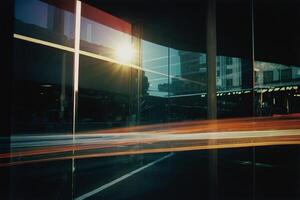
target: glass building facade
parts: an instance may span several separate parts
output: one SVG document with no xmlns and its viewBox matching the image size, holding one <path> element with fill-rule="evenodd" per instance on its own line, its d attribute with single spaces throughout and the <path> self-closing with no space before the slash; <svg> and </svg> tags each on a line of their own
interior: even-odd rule
<svg viewBox="0 0 300 200">
<path fill-rule="evenodd" d="M 87 135 L 105 133 L 123 128 L 133 128 L 139 126 L 158 125 L 153 130 L 159 132 L 161 124 L 200 121 L 206 122 L 209 110 L 208 105 L 208 56 L 206 48 L 180 48 L 175 45 L 160 43 L 156 40 L 149 40 L 146 33 L 147 28 L 111 14 L 93 1 L 53 0 L 14 0 L 12 88 L 11 135 L 10 152 L 19 152 L 23 147 L 22 138 L 29 137 L 27 144 L 31 146 L 44 144 L 34 142 L 41 138 L 61 138 L 59 145 L 48 149 L 53 153 L 41 159 L 47 161 L 36 164 L 33 158 L 20 155 L 9 159 L 9 163 L 17 163 L 9 168 L 9 199 L 86 199 L 94 196 L 83 196 L 94 191 L 95 199 L 171 199 L 195 198 L 195 194 L 206 199 L 299 199 L 300 173 L 299 145 L 244 148 L 179 152 L 177 157 L 165 163 L 161 169 L 154 169 L 141 177 L 128 183 L 128 187 L 98 196 L 97 187 L 117 179 L 122 175 L 144 166 L 170 154 L 158 152 L 105 156 L 93 154 L 92 158 L 85 158 L 81 149 L 64 150 L 77 143 L 87 149 L 80 141 Z M 215 76 L 217 119 L 249 117 L 275 116 L 300 113 L 300 82 L 299 41 L 290 41 L 286 39 L 266 38 L 273 33 L 279 35 L 276 25 L 267 25 L 273 17 L 279 17 L 276 13 L 289 14 L 285 7 L 266 1 L 262 3 L 257 0 L 228 1 L 216 0 L 216 72 Z M 203 16 L 199 23 L 202 35 L 193 35 L 192 27 L 187 27 L 179 20 L 178 25 L 164 24 L 166 19 L 161 19 L 161 26 L 169 26 L 187 30 L 187 36 L 205 38 L 199 40 L 197 45 L 206 47 L 207 26 L 201 22 L 206 20 L 207 3 L 203 1 L 203 6 L 198 8 Z M 275 41 L 279 43 L 278 47 L 293 47 L 287 59 L 281 53 L 282 49 L 268 56 L 269 46 Z M 137 141 L 131 150 L 137 152 L 144 149 Z M 292 3 L 288 7 L 294 6 L 294 12 L 300 12 L 299 3 Z M 279 183 L 270 183 L 275 173 Z M 201 170 L 187 169 L 190 164 Z M 270 5 L 276 8 L 277 12 L 267 9 Z M 101 144 L 92 143 L 92 145 L 107 145 L 103 139 Z M 155 185 L 156 180 L 162 183 L 160 187 Z M 59 158 L 47 162 L 54 155 Z M 279 26 L 282 22 L 278 19 L 275 23 Z M 292 187 L 286 187 L 287 183 L 292 183 Z M 162 177 L 153 181 L 154 176 Z M 281 29 L 289 30 L 287 25 Z M 110 152 L 109 146 L 104 150 Z M 178 187 L 183 190 L 175 192 Z M 186 186 L 186 182 L 194 184 Z"/>
<path fill-rule="evenodd" d="M 68 132 L 74 122 L 79 130 L 88 129 L 92 130 L 141 124 L 200 119 L 207 119 L 207 56 L 205 51 L 187 51 L 157 44 L 137 37 L 132 24 L 85 3 L 81 4 L 78 80 L 74 79 L 74 55 L 77 51 L 74 46 L 76 41 L 75 34 L 75 2 L 71 1 L 21 1 L 15 0 L 14 42 L 14 55 L 15 59 L 14 68 L 14 108 L 13 120 L 15 132 L 48 132 L 52 129 L 56 132 Z M 218 118 L 231 117 L 285 114 L 297 112 L 299 76 L 298 66 L 262 61 L 258 59 L 253 60 L 252 23 L 251 1 L 244 1 L 240 3 L 226 3 L 219 1 L 217 9 L 217 37 L 216 82 L 218 105 Z M 78 85 L 78 98 L 75 104 L 73 98 L 74 80 Z M 232 41 L 223 40 L 223 35 L 238 36 Z M 237 57 L 236 49 L 240 49 L 238 45 L 243 45 L 242 57 Z M 239 109 L 243 104 L 248 105 L 254 102 L 255 109 L 246 106 L 243 111 Z M 226 55 L 227 46 L 234 56 Z M 229 10 L 239 8 L 239 12 L 235 14 Z M 225 9 L 231 14 L 223 18 Z M 246 13 L 237 20 L 240 11 Z M 72 120 L 74 115 L 78 115 L 76 121 Z M 276 103 L 280 108 L 272 108 Z M 241 23 L 246 28 L 240 27 Z"/>
</svg>

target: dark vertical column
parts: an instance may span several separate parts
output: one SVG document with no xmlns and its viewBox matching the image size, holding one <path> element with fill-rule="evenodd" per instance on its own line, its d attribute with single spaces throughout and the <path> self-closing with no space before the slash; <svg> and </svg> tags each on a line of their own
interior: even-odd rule
<svg viewBox="0 0 300 200">
<path fill-rule="evenodd" d="M 12 79 L 13 57 L 13 21 L 14 1 L 10 0 L 1 2 L 0 11 L 0 23 L 2 28 L 0 32 L 0 37 L 1 41 L 0 52 L 0 66 L 1 102 L 1 109 L 0 142 L 1 146 L 0 149 L 0 153 L 6 152 L 10 151 L 10 137 L 12 133 L 11 121 L 12 99 Z M 10 185 L 9 180 L 10 176 L 9 172 L 10 172 L 9 168 L 0 167 L 0 199 L 9 199 L 10 189 Z M 8 158 L 7 160 L 3 162 L 9 162 Z"/>
<path fill-rule="evenodd" d="M 57 9 L 56 9 L 48 4 L 47 23 L 48 23 L 47 26 L 52 30 L 53 30 L 58 33 L 63 33 L 64 31 L 64 13 Z M 61 125 L 65 124 L 64 123 L 65 109 L 66 86 L 66 52 L 62 53 L 62 61 L 61 80 L 61 85 L 60 104 L 60 111 L 59 116 Z M 59 38 L 62 40 L 65 38 Z"/>
<path fill-rule="evenodd" d="M 208 111 L 207 110 L 208 115 L 208 119 L 217 119 L 217 110 L 216 87 L 216 55 L 217 51 L 216 28 L 216 0 L 208 0 L 207 5 L 207 30 L 206 34 L 207 50 L 207 85 L 208 85 L 207 89 Z M 210 199 L 214 200 L 218 199 L 218 150 L 211 150 L 210 153 L 209 166 L 210 164 Z M 214 143 L 213 139 L 210 143 Z"/>
<path fill-rule="evenodd" d="M 255 116 L 256 114 L 256 106 L 255 101 L 256 103 L 255 96 L 255 54 L 255 48 L 254 43 L 255 45 L 254 24 L 254 0 L 251 0 L 251 26 L 252 34 L 251 32 L 252 49 L 251 53 L 252 59 L 251 58 L 252 64 L 251 68 L 252 70 L 250 74 L 251 74 L 252 96 L 252 116 Z M 256 156 L 256 149 L 254 145 L 252 148 L 252 200 L 255 200 L 256 198 Z M 244 78 L 246 77 L 241 77 Z"/>
<path fill-rule="evenodd" d="M 300 188 L 300 156 L 297 156 L 297 161 L 298 165 L 297 163 L 297 168 L 298 174 L 297 172 L 298 179 L 297 177 L 298 183 L 295 183 L 299 186 L 297 187 Z M 300 145 L 297 146 L 298 151 L 297 155 L 300 155 Z M 300 190 L 298 190 L 298 194 L 297 195 L 298 199 L 300 199 Z"/>
<path fill-rule="evenodd" d="M 254 82 L 254 62 L 252 58 L 249 60 L 243 59 L 242 62 L 241 73 L 242 79 L 241 77 L 242 82 L 241 87 L 242 85 L 242 89 L 248 90 L 252 91 L 251 92 L 247 94 L 247 98 L 244 105 L 243 106 L 244 112 L 244 116 L 254 116 L 255 114 L 255 105 Z"/>
<path fill-rule="evenodd" d="M 135 123 L 135 125 L 139 125 L 141 122 L 141 111 L 143 91 L 143 72 L 141 69 L 135 70 L 137 69 L 130 69 L 135 71 L 131 77 L 132 78 L 131 83 L 132 83 L 131 88 L 131 95 L 133 100 L 130 102 L 130 106 L 132 109 L 130 115 L 136 116 Z M 143 28 L 142 24 L 138 23 L 133 23 L 132 26 L 132 36 L 133 48 L 135 52 L 134 60 L 133 63 L 139 67 L 142 68 L 142 40 Z M 142 153 L 140 156 L 140 164 L 144 166 L 144 156 Z M 140 146 L 137 147 L 140 148 Z"/>
<path fill-rule="evenodd" d="M 171 68 L 170 70 L 171 65 L 170 62 L 171 64 L 170 52 L 170 48 L 168 48 L 168 99 L 167 103 L 168 101 L 167 106 L 167 120 L 169 123 L 171 118 L 170 113 L 171 113 L 170 110 L 171 112 L 170 108 L 171 104 L 170 93 L 170 82 L 171 84 L 170 76 Z"/>
<path fill-rule="evenodd" d="M 206 37 L 207 41 L 207 64 L 208 68 L 207 72 L 208 82 L 207 81 L 208 87 L 207 93 L 208 97 L 208 119 L 216 119 L 217 115 L 217 111 L 216 92 L 216 52 L 217 48 L 216 35 L 216 1 L 214 0 L 208 0 L 207 9 L 207 32 Z"/>
<path fill-rule="evenodd" d="M 254 44 L 255 40 L 254 35 L 254 4 L 253 0 L 250 0 L 247 4 L 249 8 L 247 11 L 249 14 L 249 21 L 251 25 L 251 38 L 249 38 L 249 40 L 251 39 L 251 45 L 248 46 L 251 47 L 251 51 L 249 51 L 249 59 L 242 59 L 241 76 L 242 83 L 241 85 L 242 89 L 249 90 L 251 90 L 250 94 L 249 92 L 249 97 L 245 97 L 249 100 L 246 100 L 247 104 L 244 104 L 245 116 L 255 116 L 256 111 L 255 106 L 255 89 L 254 91 L 255 83 L 255 77 L 254 70 L 255 66 L 254 51 Z"/>
<path fill-rule="evenodd" d="M 60 103 L 60 111 L 59 116 L 61 125 L 65 124 L 64 123 L 65 109 L 66 102 L 65 104 L 66 96 L 66 58 L 67 54 L 64 52 L 62 55 L 62 61 L 61 78 L 61 86 Z"/>
<path fill-rule="evenodd" d="M 136 91 L 132 92 L 134 93 L 132 104 L 130 107 L 134 107 L 132 110 L 136 113 L 132 113 L 130 114 L 135 114 L 136 118 L 136 124 L 140 124 L 141 101 L 141 95 L 143 94 L 143 90 L 142 88 L 143 86 L 142 81 L 143 77 L 142 70 L 138 69 L 136 73 L 132 76 L 132 83 L 131 87 Z M 133 23 L 135 24 L 132 24 L 132 37 L 133 47 L 135 51 L 135 54 L 133 63 L 141 68 L 142 66 L 142 45 L 141 40 L 143 32 L 143 28 L 141 24 L 137 23 Z"/>
</svg>

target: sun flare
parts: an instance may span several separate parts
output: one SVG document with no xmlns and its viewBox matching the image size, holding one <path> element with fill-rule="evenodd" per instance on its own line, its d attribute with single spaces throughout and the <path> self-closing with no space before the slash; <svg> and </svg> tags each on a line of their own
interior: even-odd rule
<svg viewBox="0 0 300 200">
<path fill-rule="evenodd" d="M 117 60 L 123 63 L 129 63 L 133 60 L 134 54 L 134 50 L 131 45 L 127 44 L 123 44 L 119 46 L 116 51 L 116 56 Z"/>
</svg>

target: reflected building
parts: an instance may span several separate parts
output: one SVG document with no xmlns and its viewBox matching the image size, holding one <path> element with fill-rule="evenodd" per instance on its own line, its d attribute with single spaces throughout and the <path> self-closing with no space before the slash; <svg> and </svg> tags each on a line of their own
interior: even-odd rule
<svg viewBox="0 0 300 200">
<path fill-rule="evenodd" d="M 280 64 L 264 62 L 260 62 L 258 61 L 256 62 L 255 75 L 256 85 L 259 87 L 266 87 L 285 86 L 300 85 L 300 70 L 298 67 L 292 66 L 288 66 Z"/>
<path fill-rule="evenodd" d="M 166 83 L 158 85 L 158 89 L 163 92 L 169 91 L 171 96 L 175 95 L 190 94 L 197 94 L 206 92 L 207 66 L 206 59 L 206 55 L 201 53 L 178 50 L 173 54 L 177 54 L 170 57 L 177 56 L 180 58 L 175 62 L 170 64 L 171 71 L 175 71 L 174 76 L 170 73 L 170 83 L 169 85 Z"/>
<path fill-rule="evenodd" d="M 170 93 L 174 95 L 182 94 L 187 92 L 191 94 L 198 93 L 205 93 L 206 89 L 207 69 L 206 56 L 205 54 L 183 51 L 177 51 L 180 58 L 180 73 L 175 77 L 170 77 L 171 81 L 170 88 Z M 216 85 L 218 91 L 229 91 L 233 90 L 238 91 L 242 89 L 241 84 L 241 72 L 242 60 L 241 58 L 222 56 L 217 56 L 217 64 Z M 158 85 L 159 90 L 164 92 L 168 90 L 168 83 Z M 181 81 L 183 78 L 186 82 Z"/>
<path fill-rule="evenodd" d="M 181 79 L 178 79 L 172 78 L 170 89 L 170 90 L 173 95 L 186 94 L 204 93 L 206 90 L 206 88 L 207 70 L 206 55 L 201 53 L 183 51 L 179 50 L 178 52 L 180 64 L 180 74 L 176 76 L 180 78 Z M 185 80 L 183 81 L 180 80 Z"/>
<path fill-rule="evenodd" d="M 241 90 L 241 70 L 242 62 L 240 58 L 223 56 L 217 56 L 217 67 L 216 82 L 217 90 L 220 91 Z"/>
<path fill-rule="evenodd" d="M 298 105 L 300 80 L 300 71 L 299 67 L 292 66 L 288 66 L 281 64 L 272 63 L 266 62 L 256 61 L 255 66 L 255 87 L 257 95 L 256 96 L 256 105 L 257 103 L 256 112 L 259 115 L 263 115 L 286 114 L 291 113 L 300 112 L 300 109 Z"/>
</svg>

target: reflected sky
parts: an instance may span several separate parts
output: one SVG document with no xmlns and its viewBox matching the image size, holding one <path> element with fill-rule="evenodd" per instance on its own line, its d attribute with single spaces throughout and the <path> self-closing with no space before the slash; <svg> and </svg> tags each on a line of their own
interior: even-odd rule
<svg viewBox="0 0 300 200">
<path fill-rule="evenodd" d="M 192 93 L 199 93 L 201 90 L 199 85 L 206 85 L 205 81 L 206 73 L 206 54 L 195 52 L 186 51 L 178 50 L 156 44 L 148 41 L 142 40 L 142 68 L 146 70 L 145 75 L 148 77 L 150 86 L 149 91 L 150 95 L 157 96 L 162 96 L 172 95 L 186 91 L 186 92 L 191 93 L 191 88 L 193 88 Z"/>
<path fill-rule="evenodd" d="M 132 36 L 128 34 L 124 33 L 113 28 L 96 22 L 92 20 L 82 17 L 81 20 L 81 40 L 87 41 L 87 42 L 95 44 L 116 50 L 121 46 L 119 45 L 126 46 L 131 46 Z M 109 57 L 113 56 L 115 55 L 109 55 L 111 56 Z"/>
<path fill-rule="evenodd" d="M 17 19 L 25 23 L 35 25 L 44 28 L 53 30 L 51 29 L 57 28 L 54 24 L 56 19 L 55 16 L 58 12 L 63 12 L 63 34 L 69 39 L 74 38 L 74 14 L 66 10 L 63 10 L 59 8 L 41 1 L 35 0 L 15 0 L 15 9 L 14 11 L 15 15 L 15 19 Z"/>
</svg>

